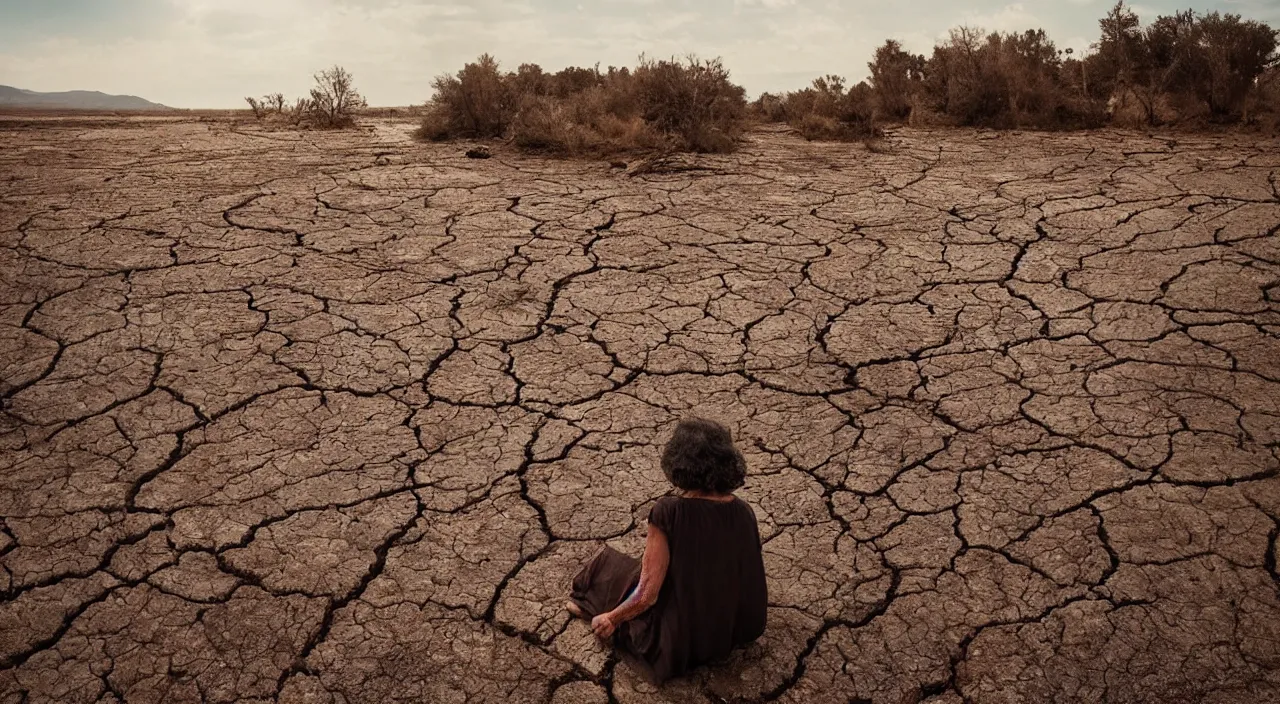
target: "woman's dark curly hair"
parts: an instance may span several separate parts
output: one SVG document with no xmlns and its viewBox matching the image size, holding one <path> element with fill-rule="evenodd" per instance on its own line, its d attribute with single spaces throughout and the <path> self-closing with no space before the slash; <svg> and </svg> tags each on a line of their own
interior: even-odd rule
<svg viewBox="0 0 1280 704">
<path fill-rule="evenodd" d="M 671 483 L 682 490 L 703 491 L 726 494 L 742 486 L 745 482 L 746 467 L 744 458 L 734 445 L 730 431 L 725 426 L 713 421 L 696 417 L 682 420 L 678 423 L 670 440 L 665 445 L 661 459 L 661 467 Z"/>
</svg>

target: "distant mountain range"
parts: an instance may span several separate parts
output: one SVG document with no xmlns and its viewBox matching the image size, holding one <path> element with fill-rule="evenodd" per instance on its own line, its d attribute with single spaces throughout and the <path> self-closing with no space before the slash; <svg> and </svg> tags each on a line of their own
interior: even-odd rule
<svg viewBox="0 0 1280 704">
<path fill-rule="evenodd" d="M 0 85 L 0 108 L 15 108 L 65 110 L 168 110 L 167 106 L 151 102 L 135 96 L 110 95 L 94 91 L 77 91 L 42 93 Z"/>
</svg>

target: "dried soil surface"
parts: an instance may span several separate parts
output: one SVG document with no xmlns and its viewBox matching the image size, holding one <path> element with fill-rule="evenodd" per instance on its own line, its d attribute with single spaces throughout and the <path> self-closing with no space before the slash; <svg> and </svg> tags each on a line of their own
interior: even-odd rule
<svg viewBox="0 0 1280 704">
<path fill-rule="evenodd" d="M 0 702 L 817 702 L 1280 701 L 1280 234 L 1280 143 L 1225 136 L 1163 138 L 1116 132 L 1065 135 L 898 131 L 887 154 L 758 131 L 741 153 L 633 171 L 497 153 L 487 161 L 465 160 L 462 145 L 413 144 L 406 125 L 383 120 L 351 133 L 267 132 L 219 120 L 0 121 Z M 675 420 L 698 413 L 728 422 L 749 458 L 748 498 L 761 520 L 771 601 L 768 633 L 746 652 L 655 692 L 560 610 L 571 574 L 603 542 L 638 553 L 646 510 L 667 489 L 656 456 Z"/>
</svg>

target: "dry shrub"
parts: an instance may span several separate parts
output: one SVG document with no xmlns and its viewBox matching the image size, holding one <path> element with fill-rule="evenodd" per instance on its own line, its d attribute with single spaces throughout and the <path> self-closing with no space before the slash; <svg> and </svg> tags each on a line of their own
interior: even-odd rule
<svg viewBox="0 0 1280 704">
<path fill-rule="evenodd" d="M 267 110 L 262 102 L 253 97 L 246 97 L 245 100 L 248 104 L 256 119 L 261 120 L 266 116 Z"/>
<path fill-rule="evenodd" d="M 510 133 L 513 142 L 522 149 L 574 156 L 596 151 L 600 149 L 602 141 L 599 136 L 572 118 L 565 104 L 545 96 L 534 95 L 526 97 L 511 126 Z"/>
<path fill-rule="evenodd" d="M 874 91 L 867 83 L 862 82 L 849 89 L 836 103 L 836 117 L 841 123 L 845 132 L 859 139 L 878 136 L 882 133 L 875 120 L 876 109 Z"/>
<path fill-rule="evenodd" d="M 812 141 L 833 141 L 839 133 L 839 125 L 833 118 L 812 113 L 803 115 L 797 122 L 791 123 L 805 139 Z"/>
<path fill-rule="evenodd" d="M 663 146 L 664 140 L 637 116 L 618 109 L 616 95 L 598 86 L 558 100 L 545 96 L 526 96 L 509 132 L 513 142 L 521 148 L 571 156 L 603 155 L 657 149 Z"/>
<path fill-rule="evenodd" d="M 895 40 L 890 39 L 876 51 L 872 61 L 868 65 L 877 109 L 881 119 L 900 121 L 906 120 L 911 114 L 914 96 L 924 76 L 925 60 L 924 56 L 911 54 L 903 50 L 901 44 Z"/>
<path fill-rule="evenodd" d="M 265 104 L 261 101 L 252 97 L 246 97 L 245 100 L 248 104 L 256 119 L 261 120 L 265 118 L 269 111 Z"/>
<path fill-rule="evenodd" d="M 593 150 L 599 153 L 609 153 L 657 149 L 663 145 L 663 137 L 640 117 L 633 98 L 622 85 L 611 87 L 594 87 L 571 96 L 563 102 L 569 121 L 592 136 Z"/>
<path fill-rule="evenodd" d="M 552 80 L 552 76 L 546 74 L 538 64 L 520 64 L 515 73 L 508 76 L 506 81 L 510 89 L 518 96 L 544 96 L 548 94 Z"/>
<path fill-rule="evenodd" d="M 808 140 L 858 141 L 866 138 L 879 136 L 881 132 L 875 117 L 875 97 L 873 89 L 867 83 L 859 83 L 846 91 L 844 79 L 839 76 L 829 75 L 814 80 L 811 87 L 790 93 L 783 100 L 782 111 L 787 122 Z"/>
<path fill-rule="evenodd" d="M 1271 133 L 1280 132 L 1280 65 L 1268 69 L 1260 78 L 1245 104 L 1243 116 L 1245 123 L 1251 127 Z"/>
<path fill-rule="evenodd" d="M 432 141 L 444 141 L 454 136 L 450 130 L 450 123 L 444 111 L 437 109 L 433 106 L 428 106 L 420 122 L 420 126 L 415 132 L 415 136 L 421 139 Z"/>
<path fill-rule="evenodd" d="M 435 140 L 458 137 L 477 138 L 502 137 L 515 115 L 518 97 L 508 84 L 506 78 L 499 70 L 498 62 L 488 54 L 482 54 L 476 62 L 467 64 L 455 75 L 440 75 L 433 83 L 435 93 L 418 134 L 423 138 Z"/>
<path fill-rule="evenodd" d="M 298 98 L 291 109 L 286 112 L 281 112 L 290 124 L 296 127 L 301 125 L 305 120 L 310 111 L 311 107 L 310 101 L 305 98 Z"/>
<path fill-rule="evenodd" d="M 634 94 L 643 120 L 648 125 L 671 140 L 673 149 L 685 151 L 723 153 L 732 151 L 745 124 L 746 106 L 744 89 L 729 80 L 729 72 L 719 59 L 702 60 L 690 55 L 685 61 L 648 59 L 642 56 L 638 67 L 633 74 Z"/>
<path fill-rule="evenodd" d="M 356 115 L 368 105 L 365 99 L 354 87 L 352 75 L 343 68 L 337 65 L 314 75 L 316 86 L 310 90 L 310 98 L 305 108 L 309 121 L 316 126 L 324 128 L 342 128 L 354 125 Z M 280 96 L 280 104 L 283 109 L 283 96 Z"/>
<path fill-rule="evenodd" d="M 527 95 L 511 126 L 511 132 L 514 143 L 519 147 L 533 150 L 572 151 L 576 144 L 558 104 L 544 95 Z"/>
<path fill-rule="evenodd" d="M 565 98 L 601 85 L 603 80 L 597 66 L 593 68 L 573 67 L 566 67 L 552 76 L 549 88 L 551 95 L 558 98 Z"/>
<path fill-rule="evenodd" d="M 912 98 L 912 108 L 906 124 L 913 127 L 950 127 L 957 126 L 959 122 L 946 113 L 936 109 L 936 101 L 923 94 L 918 94 Z"/>
<path fill-rule="evenodd" d="M 310 92 L 310 97 L 297 99 L 291 107 L 282 93 L 269 94 L 260 99 L 245 98 L 256 118 L 269 123 L 284 123 L 296 127 L 312 127 L 334 129 L 354 126 L 356 116 L 367 107 L 366 101 L 354 87 L 352 75 L 341 67 L 335 66 L 314 75 L 316 85 Z"/>
<path fill-rule="evenodd" d="M 261 99 L 256 99 L 252 97 L 246 97 L 245 100 L 258 120 L 263 120 L 274 115 L 284 115 L 286 112 L 286 100 L 283 94 L 279 93 L 273 93 L 262 97 Z"/>
<path fill-rule="evenodd" d="M 1147 129 L 1153 126 L 1178 124 L 1186 128 L 1207 127 L 1213 120 L 1208 107 L 1191 96 L 1134 90 L 1127 86 L 1121 86 L 1112 96 L 1107 105 L 1105 119 L 1110 125 L 1133 129 Z"/>
<path fill-rule="evenodd" d="M 749 105 L 748 112 L 749 117 L 758 121 L 771 123 L 786 122 L 786 105 L 785 96 L 780 96 L 765 92 Z"/>
</svg>

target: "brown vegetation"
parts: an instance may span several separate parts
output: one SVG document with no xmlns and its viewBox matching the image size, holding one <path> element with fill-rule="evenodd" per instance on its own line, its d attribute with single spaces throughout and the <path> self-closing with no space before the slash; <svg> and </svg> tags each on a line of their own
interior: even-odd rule
<svg viewBox="0 0 1280 704">
<path fill-rule="evenodd" d="M 1198 15 L 1190 11 L 1159 17 L 1145 29 L 1124 2 L 1117 2 L 1100 22 L 1101 37 L 1083 60 L 1057 48 L 1042 29 L 1013 33 L 988 33 L 972 27 L 958 27 L 926 57 L 907 52 L 893 39 L 878 48 L 869 64 L 870 81 L 844 93 L 842 78 L 830 76 L 816 80 L 812 87 L 778 96 L 764 93 L 751 107 L 756 119 L 789 123 L 808 139 L 848 139 L 875 132 L 877 124 L 904 122 L 920 125 L 947 125 L 998 128 L 1071 129 L 1096 127 L 1108 124 L 1147 126 L 1163 124 L 1239 123 L 1272 128 L 1280 121 L 1280 88 L 1277 84 L 1277 33 L 1265 24 L 1215 12 Z"/>
<path fill-rule="evenodd" d="M 1244 120 L 1247 107 L 1263 105 L 1270 99 L 1267 86 L 1258 79 L 1276 62 L 1277 33 L 1265 24 L 1229 14 L 1182 12 L 1160 17 L 1144 29 L 1135 13 L 1121 0 L 1099 21 L 1101 36 L 1082 60 L 1058 50 L 1042 30 L 988 35 L 969 27 L 953 30 L 948 41 L 938 45 L 922 68 L 923 79 L 914 85 L 912 121 L 996 127 L 1024 127 L 1062 129 L 1098 126 L 1106 123 L 1148 126 L 1161 124 L 1234 123 Z M 887 94 L 881 104 L 893 102 Z"/>
<path fill-rule="evenodd" d="M 1086 60 L 1094 96 L 1110 95 L 1114 104 L 1135 106 L 1144 123 L 1151 125 L 1184 119 L 1201 119 L 1216 122 L 1237 122 L 1243 117 L 1246 105 L 1258 89 L 1258 79 L 1275 60 L 1276 32 L 1265 24 L 1215 12 L 1198 16 L 1189 11 L 1161 17 L 1143 30 L 1135 14 L 1119 2 L 1100 23 L 1103 34 L 1096 53 Z"/>
<path fill-rule="evenodd" d="M 256 118 L 260 120 L 283 121 L 295 126 L 305 125 L 319 128 L 334 129 L 354 126 L 356 115 L 367 106 L 366 101 L 355 88 L 351 74 L 337 65 L 314 75 L 316 86 L 311 89 L 309 97 L 297 99 L 290 108 L 284 95 L 280 93 L 269 94 L 259 99 L 251 97 L 245 99 Z"/>
<path fill-rule="evenodd" d="M 365 99 L 354 87 L 351 74 L 341 67 L 336 65 L 331 68 L 315 74 L 315 87 L 311 89 L 309 103 L 307 110 L 310 120 L 318 126 L 328 128 L 341 128 L 353 125 L 357 113 L 367 106 Z"/>
<path fill-rule="evenodd" d="M 863 82 L 846 89 L 844 77 L 829 75 L 815 79 L 810 87 L 778 96 L 765 93 L 752 104 L 752 113 L 763 121 L 786 122 L 807 139 L 849 141 L 870 139 L 881 135 L 881 130 L 877 125 L 875 92 L 869 84 Z"/>
<path fill-rule="evenodd" d="M 494 58 L 486 54 L 453 75 L 443 75 L 434 80 L 435 93 L 417 136 L 432 140 L 455 138 L 508 138 L 520 148 L 566 154 L 600 154 L 636 151 L 730 152 L 743 128 L 746 115 L 745 90 L 729 81 L 729 72 L 718 59 L 652 60 L 642 56 L 636 69 L 610 67 L 606 69 L 571 67 L 552 74 L 533 64 L 523 64 L 514 72 L 503 72 Z"/>
<path fill-rule="evenodd" d="M 815 79 L 809 87 L 779 95 L 764 93 L 748 107 L 743 93 L 719 59 L 654 60 L 641 56 L 636 68 L 569 67 L 551 74 L 535 64 L 522 64 L 514 71 L 503 71 L 495 57 L 485 54 L 455 73 L 437 76 L 417 134 L 421 139 L 505 139 L 521 149 L 567 155 L 595 156 L 633 152 L 732 152 L 749 119 L 788 124 L 807 139 L 875 142 L 885 124 L 974 126 L 991 128 L 1076 129 L 1113 125 L 1129 126 L 1235 124 L 1274 130 L 1280 123 L 1280 59 L 1276 54 L 1278 33 L 1266 24 L 1230 14 L 1183 12 L 1158 17 L 1144 29 L 1135 13 L 1121 0 L 1099 22 L 1100 36 L 1083 58 L 1058 48 L 1042 29 L 993 34 L 974 27 L 957 27 L 926 56 L 909 52 L 892 38 L 877 49 L 868 65 L 869 80 L 851 85 L 835 73 Z M 338 66 L 316 75 L 317 87 L 289 109 L 282 94 L 246 99 L 257 117 L 320 127 L 348 127 L 365 104 L 346 71 Z"/>
<path fill-rule="evenodd" d="M 962 27 L 951 31 L 948 41 L 936 46 L 923 71 L 923 78 L 913 99 L 912 120 L 918 123 L 938 123 L 1003 128 L 1030 127 L 1044 129 L 1094 127 L 1103 124 L 1103 112 L 1083 95 L 1072 90 L 1064 75 L 1062 55 L 1043 30 L 1028 30 L 1022 33 L 992 33 L 984 36 L 980 30 Z"/>
<path fill-rule="evenodd" d="M 904 120 L 909 117 L 912 109 L 912 98 L 918 84 L 924 79 L 926 62 L 923 56 L 910 54 L 904 50 L 898 41 L 890 39 L 877 50 L 869 67 L 876 105 L 879 115 L 886 119 Z"/>
<path fill-rule="evenodd" d="M 1271 67 L 1258 78 L 1255 89 L 1246 101 L 1242 118 L 1246 124 L 1272 132 L 1280 131 L 1280 65 Z"/>
</svg>

